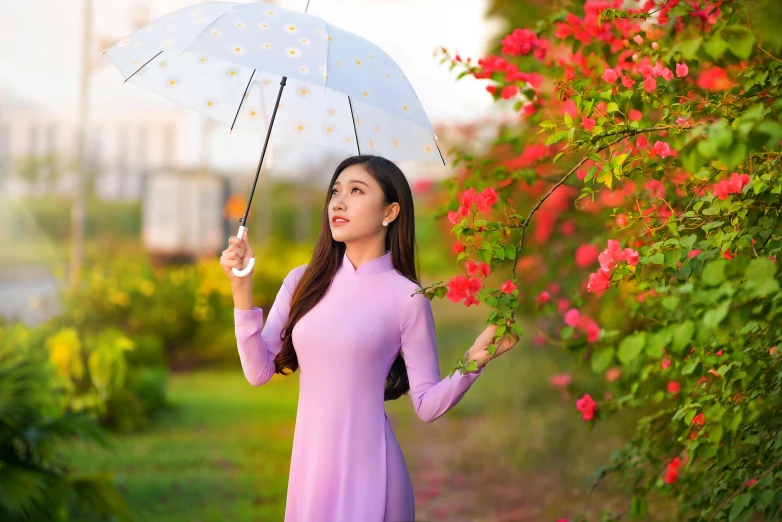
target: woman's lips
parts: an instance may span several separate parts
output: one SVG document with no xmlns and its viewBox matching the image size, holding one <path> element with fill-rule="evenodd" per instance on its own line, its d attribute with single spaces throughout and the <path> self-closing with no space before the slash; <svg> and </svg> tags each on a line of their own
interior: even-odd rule
<svg viewBox="0 0 782 522">
<path fill-rule="evenodd" d="M 331 223 L 335 226 L 341 226 L 346 224 L 350 222 L 346 220 L 337 220 L 339 221 L 334 221 Z"/>
</svg>

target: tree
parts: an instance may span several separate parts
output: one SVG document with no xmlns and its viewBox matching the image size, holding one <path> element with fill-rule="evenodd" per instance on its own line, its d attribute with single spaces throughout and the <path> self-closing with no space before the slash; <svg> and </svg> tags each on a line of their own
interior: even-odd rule
<svg viewBox="0 0 782 522">
<path fill-rule="evenodd" d="M 476 63 L 442 49 L 442 61 L 465 76 L 488 81 L 487 92 L 519 114 L 518 124 L 501 128 L 491 152 L 482 156 L 455 149 L 460 173 L 445 184 L 452 197 L 441 213 L 449 218 L 456 240 L 452 249 L 467 271 L 445 283 L 424 288 L 423 293 L 472 306 L 482 302 L 493 309 L 488 317 L 500 339 L 516 310 L 538 314 L 543 333 L 536 341 L 549 338 L 606 378 L 604 388 L 580 390 L 574 409 L 586 423 L 611 422 L 611 413 L 628 408 L 640 413 L 635 437 L 595 474 L 595 487 L 609 474 L 619 474 L 630 495 L 627 511 L 608 518 L 642 518 L 649 510 L 647 498 L 653 490 L 676 498 L 681 513 L 677 520 L 748 520 L 754 513 L 775 521 L 782 515 L 779 484 L 782 477 L 782 416 L 780 412 L 782 321 L 780 192 L 782 42 L 774 29 L 782 22 L 782 10 L 774 1 L 648 0 L 626 8 L 623 0 L 578 1 L 525 28 L 515 28 L 501 40 L 501 54 L 483 57 Z M 484 278 L 501 267 L 510 260 L 510 274 L 499 288 L 484 287 Z M 453 369 L 471 370 L 463 358 Z M 527 214 L 519 213 L 513 205 L 529 206 Z M 602 401 L 606 389 L 615 398 Z"/>
</svg>

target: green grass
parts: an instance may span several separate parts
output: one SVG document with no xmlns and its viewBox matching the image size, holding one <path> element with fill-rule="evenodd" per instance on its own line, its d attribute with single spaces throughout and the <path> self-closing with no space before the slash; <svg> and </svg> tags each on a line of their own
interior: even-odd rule
<svg viewBox="0 0 782 522">
<path fill-rule="evenodd" d="M 153 428 L 141 434 L 125 435 L 118 439 L 112 452 L 82 443 L 68 448 L 68 457 L 77 472 L 112 472 L 138 520 L 175 522 L 222 521 L 266 521 L 283 519 L 298 390 L 298 374 L 286 378 L 276 377 L 261 388 L 248 385 L 240 370 L 227 373 L 196 373 L 174 376 L 170 382 L 169 397 L 175 408 L 161 415 Z"/>
</svg>

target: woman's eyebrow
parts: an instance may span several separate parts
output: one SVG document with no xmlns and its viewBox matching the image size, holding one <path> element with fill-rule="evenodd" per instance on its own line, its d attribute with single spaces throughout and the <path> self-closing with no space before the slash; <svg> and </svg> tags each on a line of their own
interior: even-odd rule
<svg viewBox="0 0 782 522">
<path fill-rule="evenodd" d="M 348 183 L 359 183 L 364 185 L 368 187 L 369 189 L 369 185 L 366 183 L 360 180 L 349 180 Z M 335 185 L 339 185 L 340 183 L 341 182 L 337 181 L 333 184 Z"/>
</svg>

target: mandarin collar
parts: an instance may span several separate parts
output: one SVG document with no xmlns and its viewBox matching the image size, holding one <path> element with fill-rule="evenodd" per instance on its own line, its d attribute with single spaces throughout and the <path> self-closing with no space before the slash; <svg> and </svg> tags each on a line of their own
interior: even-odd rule
<svg viewBox="0 0 782 522">
<path fill-rule="evenodd" d="M 394 268 L 390 250 L 387 250 L 385 255 L 368 261 L 364 263 L 356 269 L 348 257 L 346 251 L 343 255 L 342 266 L 345 272 L 351 275 L 360 276 L 377 274 L 388 271 Z"/>
</svg>

